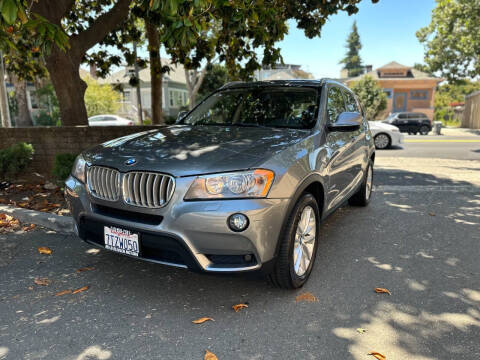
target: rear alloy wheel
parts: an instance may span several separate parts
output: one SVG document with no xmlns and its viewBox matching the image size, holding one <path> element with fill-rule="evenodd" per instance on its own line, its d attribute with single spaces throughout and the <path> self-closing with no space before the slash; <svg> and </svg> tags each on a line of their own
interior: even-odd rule
<svg viewBox="0 0 480 360">
<path fill-rule="evenodd" d="M 387 134 L 383 133 L 382 133 L 375 135 L 374 141 L 376 149 L 385 149 L 391 146 L 391 140 L 390 138 Z"/>
<path fill-rule="evenodd" d="M 348 200 L 350 205 L 357 206 L 367 206 L 370 201 L 373 188 L 373 163 L 370 161 L 367 167 L 365 176 L 361 186 L 357 192 Z"/>
<path fill-rule="evenodd" d="M 426 135 L 430 132 L 430 128 L 428 126 L 422 125 L 424 126 L 421 126 L 419 131 L 421 135 Z"/>
<path fill-rule="evenodd" d="M 270 282 L 275 286 L 288 289 L 293 289 L 301 287 L 307 280 L 312 270 L 318 245 L 319 219 L 319 210 L 317 202 L 313 195 L 306 192 L 297 202 L 294 208 L 288 217 L 285 232 L 281 236 L 279 240 L 281 242 L 278 257 L 275 266 L 269 277 Z"/>
</svg>

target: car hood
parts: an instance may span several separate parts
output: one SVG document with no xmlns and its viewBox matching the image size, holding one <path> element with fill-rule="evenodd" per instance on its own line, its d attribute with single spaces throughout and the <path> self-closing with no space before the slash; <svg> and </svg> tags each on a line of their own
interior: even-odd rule
<svg viewBox="0 0 480 360">
<path fill-rule="evenodd" d="M 310 131 L 304 130 L 225 126 L 199 126 L 176 125 L 134 134 L 106 142 L 83 153 L 88 163 L 116 168 L 122 171 L 138 170 L 163 172 L 176 176 L 185 176 L 245 169 L 260 165 L 270 157 L 307 137 Z M 134 165 L 125 165 L 128 159 L 135 159 Z"/>
<path fill-rule="evenodd" d="M 370 128 L 372 129 L 385 130 L 387 131 L 398 130 L 398 127 L 394 126 L 395 125 L 388 124 L 378 121 L 369 121 Z"/>
</svg>

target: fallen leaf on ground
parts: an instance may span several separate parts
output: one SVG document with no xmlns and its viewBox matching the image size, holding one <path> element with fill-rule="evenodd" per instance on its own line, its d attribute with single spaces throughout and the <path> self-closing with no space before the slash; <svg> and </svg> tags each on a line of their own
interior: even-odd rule
<svg viewBox="0 0 480 360">
<path fill-rule="evenodd" d="M 240 310 L 244 308 L 248 308 L 248 305 L 246 304 L 235 304 L 237 305 L 233 305 L 232 308 L 235 312 L 239 312 Z"/>
<path fill-rule="evenodd" d="M 23 229 L 23 231 L 28 231 L 32 230 L 37 226 L 34 224 L 30 224 L 29 226 L 25 226 Z"/>
<path fill-rule="evenodd" d="M 361 334 L 367 332 L 367 330 L 362 328 L 357 328 L 356 331 Z"/>
<path fill-rule="evenodd" d="M 71 294 L 72 292 L 72 290 L 68 289 L 69 290 L 64 290 L 57 293 L 56 294 L 55 296 L 60 296 L 68 294 Z"/>
<path fill-rule="evenodd" d="M 52 250 L 50 248 L 46 247 L 40 247 L 39 246 L 38 251 L 41 254 L 45 254 L 49 255 L 52 254 Z"/>
<path fill-rule="evenodd" d="M 377 359 L 380 360 L 386 360 L 386 356 L 380 353 L 373 351 L 371 351 L 371 352 L 367 354 L 373 356 Z"/>
<path fill-rule="evenodd" d="M 429 215 L 431 216 L 435 216 L 437 215 L 433 212 L 429 212 Z"/>
<path fill-rule="evenodd" d="M 204 360 L 218 360 L 218 358 L 215 354 L 211 352 L 208 349 L 204 351 L 207 353 L 205 353 Z"/>
<path fill-rule="evenodd" d="M 87 290 L 89 289 L 89 286 L 84 286 L 80 288 L 73 291 L 72 294 L 76 294 Z"/>
<path fill-rule="evenodd" d="M 47 278 L 35 278 L 34 281 L 35 284 L 43 286 L 48 286 L 50 284 L 50 280 Z"/>
<path fill-rule="evenodd" d="M 82 272 L 94 270 L 94 267 L 84 267 L 77 269 L 77 272 Z"/>
<path fill-rule="evenodd" d="M 296 302 L 302 301 L 311 302 L 317 302 L 318 300 L 314 295 L 308 292 L 304 293 L 303 293 L 297 296 L 295 300 L 296 300 Z"/>
<path fill-rule="evenodd" d="M 214 319 L 210 317 L 203 317 L 192 321 L 192 323 L 197 324 L 201 324 L 208 321 L 214 321 Z"/>
<path fill-rule="evenodd" d="M 388 289 L 382 288 L 375 288 L 375 292 L 378 293 L 385 293 L 389 295 L 391 295 L 391 293 Z"/>
</svg>

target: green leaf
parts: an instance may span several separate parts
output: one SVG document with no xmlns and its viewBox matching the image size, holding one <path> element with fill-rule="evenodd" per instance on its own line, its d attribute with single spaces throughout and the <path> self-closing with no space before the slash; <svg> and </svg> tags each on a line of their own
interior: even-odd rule
<svg viewBox="0 0 480 360">
<path fill-rule="evenodd" d="M 4 0 L 1 12 L 4 19 L 7 23 L 8 24 L 13 24 L 17 18 L 17 16 L 18 8 L 16 3 L 15 0 Z"/>
</svg>

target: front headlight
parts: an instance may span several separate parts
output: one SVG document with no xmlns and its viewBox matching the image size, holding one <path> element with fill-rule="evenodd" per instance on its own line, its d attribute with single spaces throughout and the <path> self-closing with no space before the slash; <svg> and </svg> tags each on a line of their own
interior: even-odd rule
<svg viewBox="0 0 480 360">
<path fill-rule="evenodd" d="M 262 169 L 235 172 L 200 176 L 196 178 L 190 187 L 185 197 L 185 200 L 225 198 L 259 198 L 266 197 L 273 182 L 274 176 L 273 171 Z"/>
<path fill-rule="evenodd" d="M 82 155 L 78 155 L 76 159 L 73 166 L 72 171 L 72 175 L 79 180 L 84 183 L 85 183 L 85 172 L 86 162 Z"/>
</svg>

